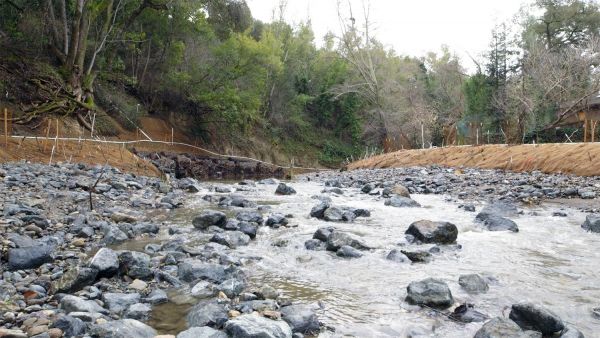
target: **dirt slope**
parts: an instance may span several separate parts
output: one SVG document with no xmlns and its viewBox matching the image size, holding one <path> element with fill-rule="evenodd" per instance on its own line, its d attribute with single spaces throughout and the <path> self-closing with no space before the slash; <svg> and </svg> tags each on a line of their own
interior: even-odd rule
<svg viewBox="0 0 600 338">
<path fill-rule="evenodd" d="M 559 172 L 584 176 L 593 176 L 600 175 L 600 143 L 576 143 L 574 144 L 503 145 L 470 146 L 439 148 L 420 150 L 404 150 L 381 155 L 351 163 L 347 169 L 372 168 L 387 168 L 413 166 L 430 165 L 434 164 L 452 167 L 472 167 L 492 169 L 500 169 L 516 171 L 528 171 L 539 170 L 546 173 Z"/>
</svg>

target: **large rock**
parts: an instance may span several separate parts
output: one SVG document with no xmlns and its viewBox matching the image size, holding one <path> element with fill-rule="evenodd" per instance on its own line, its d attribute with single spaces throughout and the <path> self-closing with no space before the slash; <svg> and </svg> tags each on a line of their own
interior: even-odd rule
<svg viewBox="0 0 600 338">
<path fill-rule="evenodd" d="M 392 193 L 403 197 L 410 198 L 410 193 L 408 189 L 404 186 L 400 184 L 396 184 L 391 190 Z"/>
<path fill-rule="evenodd" d="M 476 274 L 469 274 L 467 275 L 463 275 L 459 276 L 459 285 L 469 293 L 484 293 L 490 289 L 486 280 L 480 276 Z"/>
<path fill-rule="evenodd" d="M 409 303 L 419 305 L 423 304 L 428 306 L 444 308 L 451 306 L 454 302 L 451 292 L 447 284 L 441 280 L 433 278 L 428 278 L 421 281 L 411 282 L 407 288 L 407 295 L 406 299 Z"/>
<path fill-rule="evenodd" d="M 210 327 L 205 326 L 203 327 L 193 327 L 189 329 L 179 333 L 175 338 L 228 338 L 227 334 L 223 332 L 214 329 Z"/>
<path fill-rule="evenodd" d="M 119 266 L 119 259 L 117 254 L 114 250 L 107 248 L 101 248 L 93 257 L 89 264 L 90 267 L 96 269 L 98 272 L 98 277 L 104 277 L 109 278 L 118 272 Z"/>
<path fill-rule="evenodd" d="M 567 324 L 561 333 L 560 338 L 585 338 L 582 332 L 580 331 L 575 327 Z"/>
<path fill-rule="evenodd" d="M 80 290 L 84 287 L 93 284 L 96 279 L 98 272 L 95 268 L 92 268 L 76 266 L 71 268 L 59 279 L 52 284 L 52 289 L 54 293 L 72 293 Z"/>
<path fill-rule="evenodd" d="M 364 256 L 361 252 L 351 246 L 345 245 L 343 246 L 342 246 L 336 251 L 336 255 L 340 257 L 349 258 L 358 258 Z"/>
<path fill-rule="evenodd" d="M 8 264 L 7 266 L 8 270 L 16 270 L 37 268 L 43 264 L 48 263 L 53 261 L 52 254 L 54 250 L 54 245 L 47 245 L 41 244 L 32 247 L 18 248 L 12 248 L 8 250 Z"/>
<path fill-rule="evenodd" d="M 61 299 L 60 304 L 60 308 L 64 310 L 66 313 L 77 312 L 102 313 L 107 315 L 108 311 L 102 307 L 96 302 L 92 300 L 86 300 L 82 298 L 76 296 L 70 295 L 66 295 Z"/>
<path fill-rule="evenodd" d="M 281 308 L 282 319 L 288 323 L 294 333 L 299 333 L 311 335 L 314 335 L 318 333 L 320 329 L 320 324 L 317 315 L 310 307 L 303 305 L 291 305 Z"/>
<path fill-rule="evenodd" d="M 280 183 L 277 187 L 275 193 L 275 194 L 280 195 L 289 195 L 296 194 L 296 191 L 292 187 L 287 185 L 284 183 Z"/>
<path fill-rule="evenodd" d="M 107 322 L 99 325 L 95 325 L 90 331 L 90 335 L 95 338 L 147 338 L 152 338 L 156 336 L 157 332 L 149 326 L 139 321 L 132 319 L 122 319 L 120 320 Z"/>
<path fill-rule="evenodd" d="M 509 317 L 511 319 L 524 330 L 534 330 L 542 332 L 545 335 L 551 335 L 564 329 L 564 325 L 560 317 L 551 311 L 543 307 L 528 303 L 519 303 L 517 304 L 513 304 Z"/>
<path fill-rule="evenodd" d="M 320 228 L 314 233 L 312 238 L 321 241 L 326 242 L 328 238 L 335 229 L 336 228 L 330 227 L 322 227 L 324 228 Z"/>
<path fill-rule="evenodd" d="M 386 259 L 394 262 L 401 263 L 405 263 L 410 262 L 410 259 L 398 249 L 393 249 L 387 254 Z"/>
<path fill-rule="evenodd" d="M 518 211 L 517 207 L 512 204 L 507 203 L 503 202 L 494 202 L 487 205 L 477 214 L 476 219 L 480 221 L 484 221 L 490 217 L 513 217 L 518 215 Z"/>
<path fill-rule="evenodd" d="M 226 332 L 233 338 L 292 338 L 292 331 L 289 325 L 284 321 L 278 321 L 265 318 L 257 315 L 249 314 L 245 314 L 228 321 L 225 326 Z"/>
<path fill-rule="evenodd" d="M 216 327 L 218 328 L 223 326 L 228 319 L 228 310 L 225 305 L 221 304 L 216 301 L 202 301 L 191 308 L 187 316 L 188 327 L 201 327 L 205 326 Z"/>
<path fill-rule="evenodd" d="M 110 311 L 117 314 L 120 314 L 130 306 L 139 302 L 141 298 L 140 294 L 136 293 L 127 293 L 129 294 L 121 293 L 104 293 L 102 296 L 103 301 Z"/>
<path fill-rule="evenodd" d="M 492 215 L 489 216 L 483 221 L 486 228 L 491 231 L 507 231 L 518 232 L 519 230 L 517 224 L 513 221 L 505 217 L 501 217 Z"/>
<path fill-rule="evenodd" d="M 424 243 L 450 244 L 456 241 L 458 233 L 458 229 L 454 224 L 447 222 L 434 222 L 426 220 L 421 220 L 411 224 L 405 233 L 413 236 L 420 241 Z"/>
<path fill-rule="evenodd" d="M 153 275 L 151 267 L 151 261 L 150 256 L 146 254 L 141 252 L 131 251 L 124 251 L 119 254 L 120 267 L 120 271 L 134 279 L 145 279 L 150 277 Z"/>
<path fill-rule="evenodd" d="M 245 281 L 242 279 L 235 278 L 231 278 L 224 281 L 217 286 L 217 290 L 222 292 L 228 297 L 232 299 L 239 295 L 245 289 L 246 285 Z"/>
<path fill-rule="evenodd" d="M 102 242 L 107 245 L 112 245 L 122 243 L 128 240 L 129 239 L 126 233 L 122 231 L 119 227 L 112 225 L 106 228 L 104 232 L 104 236 Z"/>
<path fill-rule="evenodd" d="M 391 198 L 387 199 L 386 200 L 384 204 L 387 206 L 397 207 L 401 208 L 402 207 L 420 207 L 420 204 L 414 200 L 413 199 L 397 195 L 393 195 Z"/>
<path fill-rule="evenodd" d="M 185 282 L 195 282 L 199 280 L 206 280 L 218 284 L 230 278 L 245 278 L 244 272 L 235 266 L 226 267 L 222 265 L 208 263 L 193 259 L 188 259 L 179 264 L 178 277 Z"/>
<path fill-rule="evenodd" d="M 260 225 L 263 223 L 263 215 L 256 211 L 242 211 L 236 214 L 236 219 L 242 222 L 247 222 L 256 223 Z"/>
<path fill-rule="evenodd" d="M 586 219 L 584 223 L 583 223 L 581 227 L 586 230 L 597 233 L 600 233 L 600 214 L 591 214 L 586 216 Z"/>
<path fill-rule="evenodd" d="M 323 219 L 330 222 L 340 222 L 344 220 L 343 214 L 343 210 L 337 207 L 329 207 L 324 211 L 323 215 Z"/>
<path fill-rule="evenodd" d="M 330 207 L 330 203 L 325 201 L 323 201 L 318 204 L 312 207 L 311 211 L 310 212 L 310 216 L 313 217 L 320 219 L 323 219 L 325 211 Z"/>
<path fill-rule="evenodd" d="M 348 234 L 338 231 L 334 231 L 327 237 L 327 250 L 332 251 L 337 251 L 343 246 L 349 246 L 359 250 L 366 250 L 371 249 L 361 241 L 352 237 Z"/>
<path fill-rule="evenodd" d="M 492 319 L 483 325 L 475 334 L 474 338 L 542 338 L 541 333 L 537 332 L 524 332 L 517 324 L 510 320 L 505 318 L 497 317 Z"/>
<path fill-rule="evenodd" d="M 216 226 L 221 227 L 225 225 L 226 221 L 226 216 L 223 212 L 211 210 L 205 210 L 198 216 L 193 219 L 192 223 L 195 228 L 204 230 L 211 226 Z"/>
<path fill-rule="evenodd" d="M 220 233 L 215 233 L 210 240 L 212 242 L 227 246 L 230 248 L 235 248 L 240 246 L 244 246 L 248 245 L 250 241 L 250 237 L 246 234 L 240 231 L 227 231 Z"/>
<path fill-rule="evenodd" d="M 62 315 L 55 320 L 52 324 L 52 328 L 56 328 L 60 329 L 63 333 L 63 338 L 69 338 L 82 336 L 86 329 L 86 325 L 81 319 L 73 317 L 69 315 Z"/>
</svg>

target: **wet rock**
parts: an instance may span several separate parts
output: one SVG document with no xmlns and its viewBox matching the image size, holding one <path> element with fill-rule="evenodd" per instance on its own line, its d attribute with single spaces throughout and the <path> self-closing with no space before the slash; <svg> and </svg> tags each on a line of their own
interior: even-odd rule
<svg viewBox="0 0 600 338">
<path fill-rule="evenodd" d="M 90 335 L 95 338 L 130 338 L 134 337 L 139 338 L 152 338 L 156 336 L 156 331 L 149 326 L 139 321 L 132 319 L 120 319 L 122 320 L 113 321 L 98 325 L 94 325 L 90 331 Z"/>
<path fill-rule="evenodd" d="M 476 219 L 480 221 L 484 221 L 491 217 L 513 217 L 518 215 L 518 211 L 517 207 L 511 204 L 504 202 L 494 202 L 487 205 L 477 214 Z"/>
<path fill-rule="evenodd" d="M 239 222 L 238 225 L 238 231 L 240 231 L 247 235 L 252 239 L 256 239 L 257 230 L 257 226 L 252 224 L 253 223 L 245 222 Z"/>
<path fill-rule="evenodd" d="M 112 313 L 120 314 L 124 311 L 130 306 L 134 304 L 139 303 L 141 298 L 140 294 L 136 293 L 127 293 L 129 294 L 121 293 L 105 293 L 101 296 L 105 304 Z"/>
<path fill-rule="evenodd" d="M 220 328 L 228 319 L 227 308 L 222 304 L 215 301 L 202 301 L 191 308 L 187 316 L 188 327 L 200 327 L 207 326 Z"/>
<path fill-rule="evenodd" d="M 517 224 L 513 221 L 507 218 L 490 215 L 484 220 L 484 224 L 487 229 L 491 231 L 507 231 L 518 232 L 519 230 Z"/>
<path fill-rule="evenodd" d="M 12 329 L 0 328 L 0 337 L 7 338 L 27 338 L 28 336 L 26 333 L 21 330 L 16 329 Z"/>
<path fill-rule="evenodd" d="M 116 252 L 111 249 L 107 248 L 102 248 L 96 253 L 90 262 L 89 266 L 94 269 L 98 270 L 98 277 L 103 277 L 110 278 L 119 271 L 119 258 Z"/>
<path fill-rule="evenodd" d="M 331 234 L 335 229 L 332 227 L 322 227 L 324 228 L 320 228 L 314 233 L 312 238 L 321 241 L 326 242 L 329 237 Z"/>
<path fill-rule="evenodd" d="M 150 305 L 142 303 L 136 303 L 129 306 L 125 313 L 125 318 L 140 320 L 144 321 L 148 319 L 151 311 L 152 309 Z"/>
<path fill-rule="evenodd" d="M 303 305 L 291 305 L 282 308 L 281 311 L 282 319 L 288 323 L 294 333 L 299 333 L 311 335 L 316 335 L 320 330 L 320 324 L 317 315 L 310 307 Z"/>
<path fill-rule="evenodd" d="M 8 250 L 8 263 L 7 267 L 10 271 L 36 268 L 42 265 L 42 264 L 52 262 L 53 260 L 52 254 L 55 248 L 51 245 L 44 245 L 40 244 L 32 247 L 18 248 L 12 248 Z"/>
<path fill-rule="evenodd" d="M 387 254 L 386 259 L 394 262 L 401 263 L 410 262 L 410 259 L 404 254 L 399 250 L 395 249 L 393 249 Z"/>
<path fill-rule="evenodd" d="M 226 231 L 226 232 L 214 234 L 210 241 L 223 245 L 227 246 L 230 248 L 236 248 L 242 246 L 248 245 L 250 241 L 250 237 L 242 232 L 238 231 Z"/>
<path fill-rule="evenodd" d="M 199 337 L 206 338 L 228 338 L 227 334 L 223 332 L 214 329 L 210 327 L 205 326 L 203 327 L 193 327 L 189 329 L 179 333 L 176 338 L 201 338 Z"/>
<path fill-rule="evenodd" d="M 559 337 L 562 338 L 585 338 L 582 332 L 580 331 L 575 327 L 571 325 L 567 324 L 561 333 Z"/>
<path fill-rule="evenodd" d="M 81 336 L 85 332 L 86 328 L 85 323 L 81 319 L 73 317 L 69 315 L 62 315 L 52 323 L 52 328 L 57 328 L 61 330 L 64 338 L 69 338 Z"/>
<path fill-rule="evenodd" d="M 144 300 L 146 302 L 152 304 L 159 304 L 164 303 L 168 301 L 168 297 L 165 291 L 164 291 L 160 289 L 156 289 L 151 292 L 148 295 Z"/>
<path fill-rule="evenodd" d="M 343 213 L 343 212 L 340 208 L 334 207 L 330 207 L 325 210 L 323 215 L 323 219 L 330 222 L 340 222 L 344 220 Z"/>
<path fill-rule="evenodd" d="M 279 296 L 279 291 L 273 287 L 269 285 L 265 284 L 261 288 L 257 293 L 260 298 L 265 299 L 277 299 Z"/>
<path fill-rule="evenodd" d="M 244 273 L 235 266 L 226 267 L 221 265 L 208 263 L 193 259 L 188 259 L 179 264 L 178 277 L 185 282 L 194 282 L 200 280 L 207 280 L 216 283 L 221 283 L 226 280 L 233 277 L 243 277 Z"/>
<path fill-rule="evenodd" d="M 103 243 L 107 245 L 112 245 L 122 243 L 128 240 L 129 239 L 127 235 L 122 230 L 115 226 L 110 226 L 106 228 L 104 232 Z"/>
<path fill-rule="evenodd" d="M 330 203 L 328 202 L 322 202 L 318 204 L 314 206 L 313 206 L 310 212 L 310 216 L 315 218 L 322 219 L 324 218 L 324 214 L 326 210 L 330 207 Z"/>
<path fill-rule="evenodd" d="M 82 298 L 76 296 L 70 295 L 66 295 L 61 299 L 60 304 L 60 308 L 64 310 L 67 313 L 78 312 L 103 313 L 104 314 L 108 313 L 108 311 L 100 306 L 98 303 L 92 300 L 86 300 Z"/>
<path fill-rule="evenodd" d="M 121 272 L 135 279 L 145 279 L 151 277 L 153 274 L 151 268 L 151 261 L 150 256 L 144 253 L 133 251 L 124 251 L 119 254 L 120 268 L 119 268 Z"/>
<path fill-rule="evenodd" d="M 416 263 L 427 263 L 431 262 L 433 258 L 430 252 L 424 251 L 413 251 L 401 250 L 401 253 L 405 255 L 411 262 Z"/>
<path fill-rule="evenodd" d="M 600 214 L 591 214 L 586 216 L 586 220 L 585 221 L 582 225 L 581 227 L 586 230 L 596 233 L 600 233 Z"/>
<path fill-rule="evenodd" d="M 190 292 L 192 296 L 202 299 L 209 298 L 215 296 L 216 292 L 214 288 L 213 284 L 210 283 L 206 281 L 200 281 L 193 286 Z"/>
<path fill-rule="evenodd" d="M 90 268 L 77 266 L 70 269 L 59 279 L 53 283 L 52 287 L 53 293 L 72 293 L 80 290 L 86 286 L 93 284 L 99 271 L 94 268 Z"/>
<path fill-rule="evenodd" d="M 350 235 L 339 231 L 334 231 L 328 236 L 327 241 L 327 250 L 331 251 L 335 251 L 339 250 L 343 246 L 349 246 L 356 249 L 361 250 L 367 250 L 371 249 L 360 240 L 354 238 Z"/>
<path fill-rule="evenodd" d="M 198 229 L 204 230 L 211 226 L 216 226 L 221 227 L 225 225 L 226 221 L 226 216 L 223 212 L 211 210 L 205 210 L 198 216 L 193 219 L 192 223 L 195 228 Z"/>
<path fill-rule="evenodd" d="M 296 191 L 292 187 L 287 185 L 284 183 L 279 183 L 279 184 L 276 189 L 275 194 L 280 195 L 289 195 L 296 194 Z"/>
<path fill-rule="evenodd" d="M 540 338 L 542 337 L 541 333 L 525 332 L 515 323 L 511 320 L 500 317 L 496 317 L 485 323 L 482 328 L 477 331 L 474 338 Z"/>
<path fill-rule="evenodd" d="M 292 331 L 289 325 L 284 321 L 279 320 L 279 321 L 269 319 L 251 314 L 245 314 L 228 321 L 225 326 L 226 332 L 233 338 L 251 338 L 255 337 L 268 338 L 292 338 Z"/>
<path fill-rule="evenodd" d="M 272 214 L 267 218 L 266 225 L 274 228 L 278 228 L 278 227 L 287 225 L 288 221 L 286 217 L 282 214 L 274 213 L 276 214 Z"/>
<path fill-rule="evenodd" d="M 376 188 L 376 185 L 372 183 L 367 183 L 361 187 L 361 192 L 367 194 L 368 194 Z"/>
<path fill-rule="evenodd" d="M 474 309 L 474 305 L 465 303 L 455 308 L 450 317 L 453 320 L 465 323 L 478 322 L 482 322 L 490 318 L 488 316 Z"/>
<path fill-rule="evenodd" d="M 22 235 L 15 233 L 10 233 L 6 235 L 6 239 L 7 239 L 14 244 L 16 248 L 32 247 L 38 245 L 38 242 L 34 240 L 30 237 L 26 235 Z"/>
<path fill-rule="evenodd" d="M 358 258 L 364 256 L 361 252 L 356 249 L 352 247 L 347 245 L 343 245 L 336 251 L 336 255 L 339 257 L 350 258 Z"/>
<path fill-rule="evenodd" d="M 448 286 L 445 282 L 439 279 L 432 278 L 428 278 L 421 281 L 411 282 L 407 288 L 407 295 L 406 299 L 409 303 L 417 305 L 423 304 L 429 306 L 442 308 L 446 308 L 452 305 L 454 302 L 452 295 Z"/>
<path fill-rule="evenodd" d="M 279 309 L 278 303 L 274 300 L 269 299 L 267 300 L 258 300 L 246 301 L 240 302 L 236 309 L 244 313 L 261 312 L 268 310 L 269 311 L 275 311 Z"/>
<path fill-rule="evenodd" d="M 245 288 L 247 284 L 241 279 L 232 278 L 222 282 L 222 283 L 217 286 L 217 290 L 222 292 L 229 298 L 234 298 L 240 294 Z"/>
<path fill-rule="evenodd" d="M 259 224 L 259 225 L 263 223 L 263 219 L 262 215 L 258 212 L 254 211 L 241 211 L 243 212 L 239 212 L 236 216 L 236 219 L 243 222 L 250 222 Z"/>
<path fill-rule="evenodd" d="M 434 222 L 426 220 L 421 220 L 411 224 L 405 233 L 413 236 L 420 241 L 424 243 L 450 244 L 456 241 L 458 233 L 458 229 L 454 224 L 447 222 Z"/>
<path fill-rule="evenodd" d="M 461 275 L 458 280 L 459 284 L 465 290 L 470 293 L 484 293 L 490 289 L 486 280 L 480 276 L 476 274 L 469 274 L 467 275 Z"/>
<path fill-rule="evenodd" d="M 397 195 L 393 195 L 391 198 L 387 199 L 386 200 L 384 204 L 387 206 L 398 207 L 400 208 L 405 207 L 420 207 L 421 205 L 413 199 Z"/>
<path fill-rule="evenodd" d="M 305 241 L 304 245 L 307 250 L 316 251 L 321 251 L 326 250 L 326 243 L 316 239 L 310 239 L 306 241 Z"/>
<path fill-rule="evenodd" d="M 534 330 L 542 332 L 545 335 L 551 335 L 564 329 L 564 325 L 561 319 L 551 311 L 543 307 L 535 305 L 531 303 L 520 303 L 516 304 L 513 304 L 509 317 L 511 319 L 524 330 Z"/>
</svg>

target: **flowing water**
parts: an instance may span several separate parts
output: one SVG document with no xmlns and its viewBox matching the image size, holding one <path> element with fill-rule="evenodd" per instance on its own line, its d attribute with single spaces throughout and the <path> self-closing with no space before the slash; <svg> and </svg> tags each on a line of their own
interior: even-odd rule
<svg viewBox="0 0 600 338">
<path fill-rule="evenodd" d="M 307 216 L 316 201 L 310 197 L 321 193 L 324 185 L 312 182 L 292 182 L 298 194 L 290 196 L 275 196 L 273 185 L 259 185 L 249 192 L 242 192 L 247 198 L 270 206 L 271 211 L 295 215 L 289 222 L 297 227 L 273 229 L 263 226 L 251 245 L 235 250 L 239 256 L 263 257 L 244 266 L 253 285 L 269 284 L 281 290 L 283 295 L 292 300 L 315 305 L 321 321 L 334 328 L 336 332 L 323 332 L 320 337 L 404 337 L 410 332 L 429 331 L 435 337 L 472 337 L 482 323 L 459 324 L 431 311 L 407 304 L 404 300 L 408 283 L 430 277 L 439 278 L 447 282 L 457 303 L 468 302 L 490 317 L 508 315 L 511 304 L 521 301 L 530 301 L 544 305 L 578 328 L 589 338 L 600 332 L 600 320 L 592 316 L 591 309 L 600 305 L 600 235 L 585 232 L 580 227 L 586 216 L 568 206 L 550 204 L 524 209 L 524 214 L 514 219 L 521 230 L 517 233 L 484 231 L 474 220 L 476 214 L 458 208 L 459 203 L 445 196 L 413 195 L 423 208 L 396 208 L 385 206 L 382 199 L 362 194 L 356 189 L 346 189 L 344 196 L 331 195 L 334 205 L 365 208 L 371 211 L 371 218 L 359 218 L 353 223 L 329 223 Z M 397 263 L 384 259 L 388 252 L 402 242 L 407 225 L 421 219 L 452 222 L 457 225 L 459 232 L 457 243 L 463 247 L 459 250 L 444 250 L 429 264 L 409 264 Z M 304 244 L 318 228 L 330 225 L 355 235 L 375 249 L 356 259 L 343 259 L 330 252 L 305 250 Z M 471 295 L 463 291 L 458 284 L 459 275 L 471 273 L 491 276 L 495 280 L 486 294 Z M 208 191 L 199 193 L 190 204 L 190 211 L 172 218 L 174 223 L 189 227 L 191 218 L 203 209 L 215 209 L 213 205 L 200 199 Z M 168 302 L 161 310 L 182 316 L 189 305 L 178 306 Z M 553 217 L 552 212 L 561 209 L 569 217 Z M 164 323 L 165 318 L 155 313 L 152 320 Z M 271 244 L 287 240 L 287 247 L 278 247 Z M 425 246 L 409 246 L 409 250 L 430 248 Z"/>
</svg>

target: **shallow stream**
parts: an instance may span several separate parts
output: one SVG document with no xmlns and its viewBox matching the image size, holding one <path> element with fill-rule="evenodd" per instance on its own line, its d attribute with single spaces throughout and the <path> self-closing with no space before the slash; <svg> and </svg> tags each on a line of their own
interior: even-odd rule
<svg viewBox="0 0 600 338">
<path fill-rule="evenodd" d="M 344 189 L 344 196 L 331 195 L 334 205 L 365 208 L 371 211 L 371 217 L 357 219 L 352 223 L 330 223 L 309 217 L 309 211 L 317 201 L 310 196 L 321 194 L 324 186 L 314 182 L 291 182 L 298 194 L 287 196 L 276 196 L 274 185 L 258 185 L 247 192 L 238 192 L 247 198 L 270 207 L 272 212 L 295 215 L 289 222 L 297 227 L 273 229 L 261 226 L 256 239 L 249 246 L 237 248 L 236 252 L 239 257 L 260 257 L 244 267 L 254 287 L 266 283 L 280 289 L 283 295 L 292 300 L 314 305 L 322 322 L 335 328 L 335 332 L 324 331 L 320 337 L 404 337 L 411 332 L 428 332 L 435 337 L 472 337 L 483 323 L 459 324 L 426 309 L 408 305 L 404 300 L 408 283 L 430 277 L 440 278 L 448 283 L 457 304 L 467 302 L 474 304 L 477 309 L 491 317 L 508 315 L 511 304 L 521 301 L 530 301 L 544 305 L 578 328 L 588 337 L 594 337 L 600 330 L 600 320 L 592 316 L 591 308 L 600 306 L 600 235 L 585 232 L 581 227 L 586 215 L 568 206 L 554 203 L 523 209 L 523 214 L 514 219 L 520 229 L 519 233 L 486 231 L 474 221 L 476 213 L 466 212 L 459 208 L 460 201 L 437 195 L 413 195 L 423 208 L 397 208 L 385 206 L 382 198 L 359 193 L 358 189 Z M 403 242 L 404 234 L 410 223 L 422 219 L 453 222 L 460 229 L 457 242 L 463 248 L 459 250 L 447 249 L 436 255 L 430 264 L 403 264 L 386 260 L 387 253 Z M 318 228 L 330 225 L 358 236 L 374 249 L 358 259 L 337 258 L 331 251 L 306 251 L 304 244 Z M 181 320 L 189 305 L 183 302 L 165 304 L 155 310 L 151 324 L 164 332 L 183 330 L 186 322 Z M 174 226 L 191 227 L 191 219 L 203 209 L 218 209 L 201 199 L 209 190 L 198 193 L 190 202 L 187 211 L 174 213 L 169 220 Z M 466 293 L 458 284 L 459 275 L 476 273 L 494 278 L 488 293 L 473 295 Z M 557 210 L 567 212 L 567 217 L 551 216 Z M 271 245 L 287 240 L 287 245 L 282 247 Z M 411 245 L 409 250 L 428 248 L 432 245 L 420 247 Z M 484 204 L 476 204 L 478 212 Z"/>
</svg>

